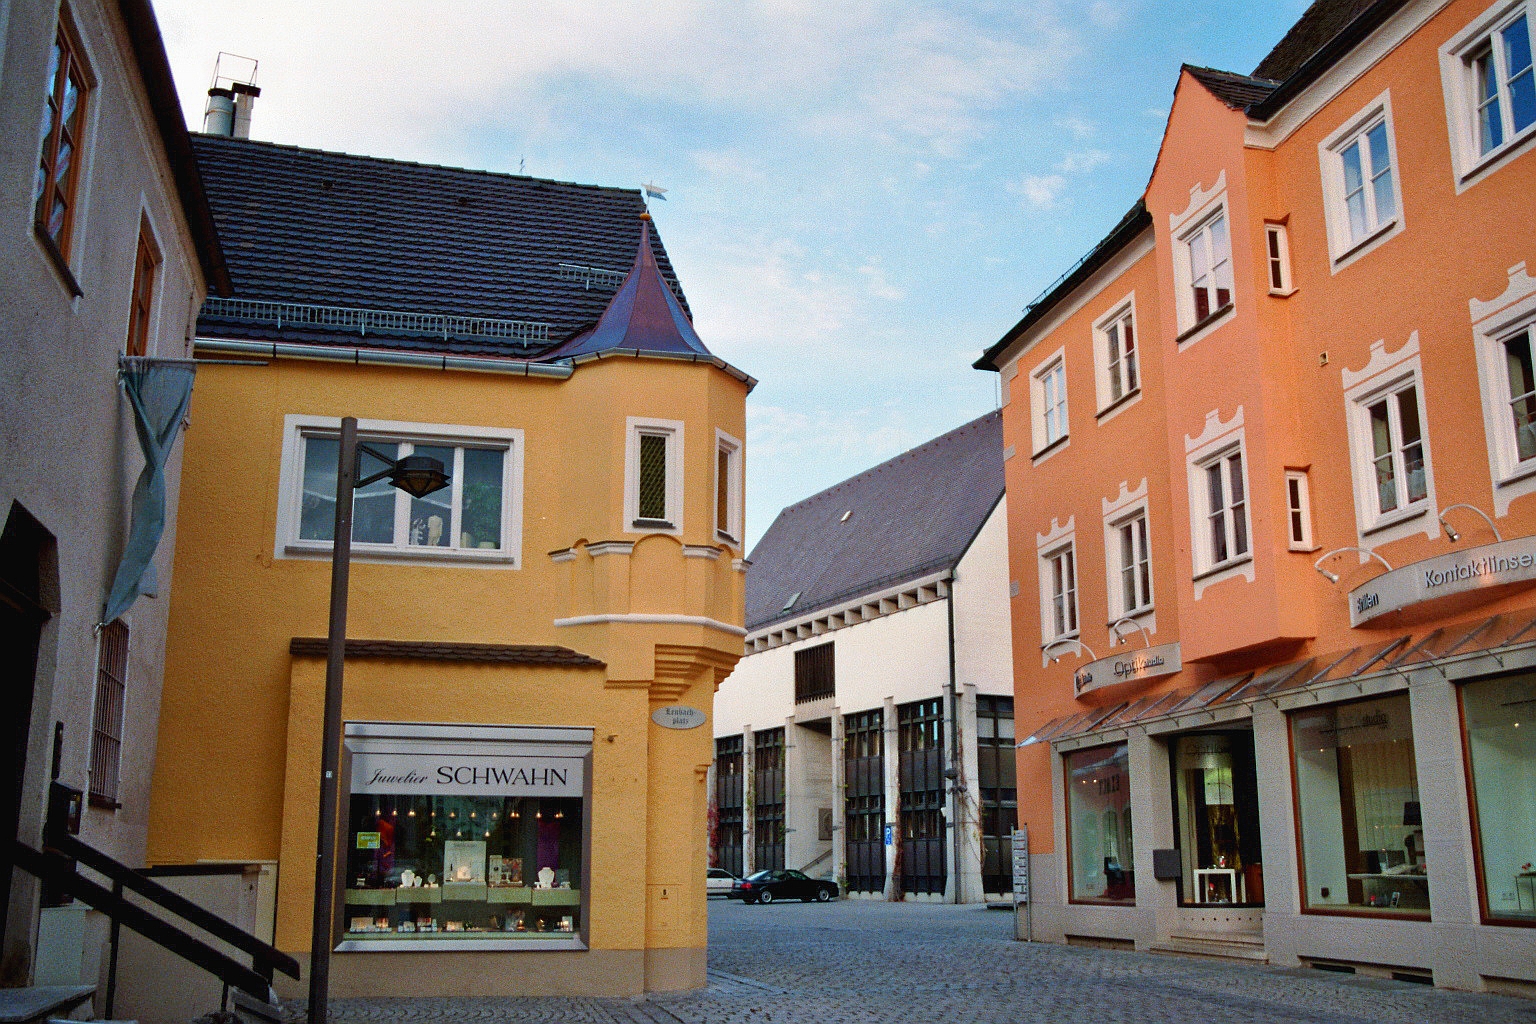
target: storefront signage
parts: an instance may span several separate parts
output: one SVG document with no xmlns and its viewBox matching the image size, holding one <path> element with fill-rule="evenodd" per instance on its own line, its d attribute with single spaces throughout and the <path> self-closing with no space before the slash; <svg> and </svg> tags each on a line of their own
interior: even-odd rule
<svg viewBox="0 0 1536 1024">
<path fill-rule="evenodd" d="M 1408 740 L 1412 739 L 1412 728 L 1406 702 L 1381 699 L 1360 703 L 1319 707 L 1299 714 L 1295 722 L 1295 743 L 1298 750 L 1332 750 L 1356 745 Z"/>
<path fill-rule="evenodd" d="M 352 794 L 581 797 L 584 792 L 584 759 L 573 757 L 464 754 L 442 754 L 412 751 L 360 751 L 352 754 Z"/>
<path fill-rule="evenodd" d="M 1029 885 L 1030 878 L 1029 847 L 1027 826 L 1022 826 L 1011 833 L 1012 874 L 1013 890 L 1017 903 L 1028 903 L 1030 898 Z"/>
<path fill-rule="evenodd" d="M 676 705 L 657 708 L 651 715 L 652 721 L 659 726 L 670 729 L 690 729 L 703 725 L 708 717 L 704 711 L 689 706 Z"/>
<path fill-rule="evenodd" d="M 1536 583 L 1536 537 L 1526 537 L 1462 550 L 1420 561 L 1382 574 L 1350 592 L 1351 626 L 1360 626 L 1378 617 L 1426 602 L 1488 588 L 1521 583 Z"/>
<path fill-rule="evenodd" d="M 1110 656 L 1084 665 L 1074 673 L 1074 687 L 1078 695 L 1101 687 L 1142 680 L 1178 673 L 1182 668 L 1180 643 L 1175 642 Z"/>
</svg>

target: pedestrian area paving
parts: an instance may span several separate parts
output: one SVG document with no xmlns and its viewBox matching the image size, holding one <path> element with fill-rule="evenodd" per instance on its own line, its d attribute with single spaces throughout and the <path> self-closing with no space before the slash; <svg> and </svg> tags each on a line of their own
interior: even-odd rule
<svg viewBox="0 0 1536 1024">
<path fill-rule="evenodd" d="M 1098 949 L 1012 942 L 1010 914 L 977 907 L 844 901 L 830 904 L 753 906 L 713 902 L 711 909 L 708 989 L 639 999 L 496 999 L 348 1000 L 332 1002 L 333 1019 L 344 1024 L 367 1021 L 592 1024 L 910 1024 L 1007 1024 L 1013 1022 L 1248 1024 L 1279 1022 L 1314 1024 L 1536 1024 L 1536 1001 L 1439 990 L 1424 985 L 1328 973 Z"/>
</svg>

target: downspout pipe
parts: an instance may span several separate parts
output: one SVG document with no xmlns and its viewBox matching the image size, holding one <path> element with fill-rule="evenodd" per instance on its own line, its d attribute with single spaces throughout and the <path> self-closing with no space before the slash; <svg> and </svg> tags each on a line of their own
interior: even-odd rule
<svg viewBox="0 0 1536 1024">
<path fill-rule="evenodd" d="M 946 598 L 948 633 L 948 675 L 946 687 L 949 709 L 950 758 L 944 774 L 949 783 L 950 799 L 950 824 L 952 847 L 954 904 L 961 903 L 963 873 L 961 859 L 962 852 L 961 801 L 960 742 L 958 724 L 957 666 L 956 659 L 954 598 L 955 574 L 950 572 Z"/>
</svg>

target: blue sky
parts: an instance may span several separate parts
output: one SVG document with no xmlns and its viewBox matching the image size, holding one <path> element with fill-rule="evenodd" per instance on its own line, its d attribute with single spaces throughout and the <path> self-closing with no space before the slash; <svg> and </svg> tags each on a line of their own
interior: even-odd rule
<svg viewBox="0 0 1536 1024">
<path fill-rule="evenodd" d="M 190 125 L 196 128 L 218 50 L 248 55 L 261 61 L 253 138 L 351 152 L 621 186 L 653 181 L 671 190 L 653 209 L 706 345 L 762 381 L 747 404 L 747 539 L 753 544 L 781 508 L 995 407 L 996 377 L 969 364 L 1019 318 L 1022 307 L 1098 240 L 1138 197 L 1148 178 L 1181 62 L 1249 72 L 1307 6 L 1305 0 L 1200 3 L 1101 0 L 934 4 L 879 0 L 613 3 L 607 0 L 462 2 L 161 0 L 155 5 Z"/>
</svg>

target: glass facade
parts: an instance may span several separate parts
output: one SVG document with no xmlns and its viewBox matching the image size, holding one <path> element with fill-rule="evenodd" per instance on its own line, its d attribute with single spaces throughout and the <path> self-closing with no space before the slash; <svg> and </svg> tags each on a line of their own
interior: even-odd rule
<svg viewBox="0 0 1536 1024">
<path fill-rule="evenodd" d="M 1135 885 L 1128 749 L 1126 744 L 1070 752 L 1065 757 L 1071 902 L 1131 904 L 1135 903 Z"/>
<path fill-rule="evenodd" d="M 1291 715 L 1292 738 L 1302 857 L 1304 906 L 1312 910 L 1346 910 L 1386 914 L 1427 915 L 1430 908 L 1409 697 L 1403 693 L 1363 701 L 1311 708 Z"/>
<path fill-rule="evenodd" d="M 1536 924 L 1536 673 L 1470 682 L 1460 688 L 1476 828 L 1475 835 L 1483 893 L 1483 910 L 1486 918 Z"/>
</svg>

